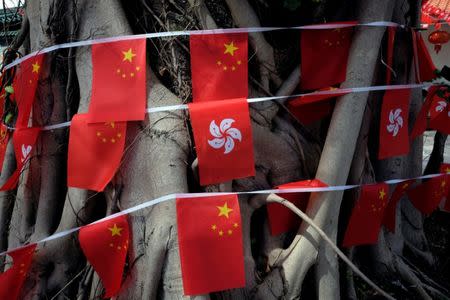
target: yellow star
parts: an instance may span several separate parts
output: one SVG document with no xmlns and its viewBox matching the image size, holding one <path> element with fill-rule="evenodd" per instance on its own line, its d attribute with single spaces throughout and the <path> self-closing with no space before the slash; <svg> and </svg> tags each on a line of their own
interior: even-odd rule
<svg viewBox="0 0 450 300">
<path fill-rule="evenodd" d="M 34 62 L 36 63 L 32 64 L 32 73 L 39 73 L 40 65 L 39 66 L 38 62 Z"/>
<path fill-rule="evenodd" d="M 223 230 L 219 231 L 219 236 L 223 236 L 223 231 L 221 231 Z"/>
<path fill-rule="evenodd" d="M 229 218 L 229 213 L 234 210 L 228 207 L 226 201 L 225 204 L 222 206 L 217 206 L 217 207 L 219 210 L 219 216 L 218 214 L 219 218 L 221 216 L 226 216 L 224 217 Z"/>
<path fill-rule="evenodd" d="M 123 61 L 127 61 L 132 62 L 133 57 L 137 55 L 131 51 L 133 50 L 130 48 L 129 50 L 125 52 L 126 51 L 122 51 L 122 52 L 124 56 Z"/>
<path fill-rule="evenodd" d="M 217 61 L 217 65 L 219 66 L 223 64 L 222 63 L 221 61 Z"/>
<path fill-rule="evenodd" d="M 216 225 L 213 225 L 212 224 L 211 229 L 215 231 L 217 228 L 217 226 Z"/>
<path fill-rule="evenodd" d="M 114 224 L 115 225 L 111 228 L 107 228 L 111 231 L 111 235 L 114 236 L 121 236 L 121 231 L 124 229 L 116 226 L 118 225 Z"/>
<path fill-rule="evenodd" d="M 227 231 L 228 235 L 232 235 L 233 231 L 231 230 L 229 230 Z"/>
<path fill-rule="evenodd" d="M 441 188 L 444 188 L 446 184 L 445 180 L 442 180 L 441 183 Z"/>
<path fill-rule="evenodd" d="M 384 198 L 386 194 L 384 190 L 384 188 L 380 190 L 379 193 L 379 199 L 384 199 Z"/>
<path fill-rule="evenodd" d="M 230 53 L 229 54 L 232 56 L 234 56 L 234 52 L 239 49 L 238 47 L 234 46 L 234 42 L 232 40 L 232 42 L 228 44 L 224 44 L 225 49 L 224 54 Z"/>
<path fill-rule="evenodd" d="M 448 166 L 445 171 L 446 173 L 450 173 L 450 168 Z"/>
<path fill-rule="evenodd" d="M 407 183 L 405 183 L 402 188 L 405 189 L 410 185 Z"/>
<path fill-rule="evenodd" d="M 238 223 L 235 223 L 234 222 L 233 227 L 237 228 L 238 227 Z"/>
</svg>

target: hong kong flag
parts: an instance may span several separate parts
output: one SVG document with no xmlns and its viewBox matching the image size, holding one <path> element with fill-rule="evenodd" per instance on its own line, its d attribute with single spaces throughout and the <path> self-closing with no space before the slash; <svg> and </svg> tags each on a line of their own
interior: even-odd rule
<svg viewBox="0 0 450 300">
<path fill-rule="evenodd" d="M 206 35 L 194 34 L 190 36 L 191 67 L 192 77 L 193 101 L 196 102 L 237 98 L 247 98 L 248 94 L 248 33 L 231 33 L 229 34 L 214 34 Z"/>
<path fill-rule="evenodd" d="M 428 114 L 437 92 L 440 88 L 441 87 L 437 86 L 434 85 L 429 88 L 428 93 L 423 104 L 419 113 L 416 118 L 413 129 L 411 135 L 411 140 L 413 140 L 418 136 L 422 134 L 426 130 L 427 126 L 427 118 Z"/>
<path fill-rule="evenodd" d="M 326 29 L 304 29 L 301 33 L 301 78 L 300 85 L 302 90 L 313 90 L 335 85 L 345 81 L 348 57 L 352 38 L 353 28 L 349 27 L 344 28 Z M 355 24 L 355 22 L 349 22 L 348 25 Z"/>
<path fill-rule="evenodd" d="M 284 206 L 278 203 L 271 203 L 267 205 L 267 210 L 270 228 L 271 235 L 278 235 L 298 228 L 301 222 L 298 216 Z M 306 207 L 310 194 L 309 192 L 300 193 L 287 193 L 279 194 L 279 196 L 291 202 L 303 211 Z M 308 180 L 293 182 L 281 185 L 276 188 L 280 189 L 299 188 L 306 187 L 304 188 L 324 187 L 329 186 L 316 178 L 312 180 Z"/>
<path fill-rule="evenodd" d="M 9 132 L 7 127 L 3 124 L 1 124 L 0 127 L 0 172 L 2 171 L 3 165 L 4 160 L 8 143 L 9 139 Z"/>
<path fill-rule="evenodd" d="M 14 300 L 19 298 L 22 287 L 27 275 L 31 265 L 34 252 L 36 248 L 36 244 L 32 244 L 7 253 L 12 258 L 13 262 L 11 266 L 4 272 L 0 276 L 0 299 L 9 299 Z"/>
<path fill-rule="evenodd" d="M 209 197 L 193 198 L 180 198 L 176 200 L 178 232 L 178 238 L 184 294 L 189 295 L 196 295 L 236 288 L 245 287 L 245 279 L 242 228 L 240 210 L 237 195 L 222 195 Z"/>
<path fill-rule="evenodd" d="M 68 156 L 68 186 L 98 191 L 102 191 L 114 176 L 119 166 L 122 156 L 124 148 L 126 131 L 126 122 L 112 122 L 87 124 L 87 114 L 78 114 L 73 117 L 70 130 Z"/>
<path fill-rule="evenodd" d="M 44 55 L 42 54 L 31 57 L 19 64 L 16 75 L 13 81 L 13 98 L 16 102 L 18 107 L 18 115 L 16 123 L 16 127 L 27 127 L 29 120 L 32 107 L 34 101 L 39 78 L 41 72 L 41 68 L 43 63 Z"/>
<path fill-rule="evenodd" d="M 430 127 L 443 133 L 450 134 L 450 111 L 448 105 L 448 101 L 450 101 L 450 89 L 444 86 L 440 86 L 434 93 L 433 96 L 429 113 L 430 113 Z"/>
<path fill-rule="evenodd" d="M 427 215 L 431 214 L 439 205 L 443 198 L 448 194 L 449 182 L 447 182 L 447 175 L 442 175 L 430 179 L 416 187 L 408 191 L 408 196 L 413 205 L 420 211 L 424 214 Z"/>
<path fill-rule="evenodd" d="M 134 120 L 143 120 L 145 116 L 146 100 L 146 39 L 136 39 L 134 40 L 125 40 L 114 42 L 96 44 L 92 46 L 92 61 L 93 67 L 92 96 L 87 117 L 88 123 L 103 122 L 112 122 Z"/>
<path fill-rule="evenodd" d="M 368 185 L 362 186 L 361 195 L 352 212 L 344 238 L 343 245 L 345 247 L 367 244 L 373 244 L 377 243 L 385 208 L 386 208 L 388 201 L 388 196 L 389 188 L 387 184 L 383 183 Z"/>
<path fill-rule="evenodd" d="M 252 176 L 255 174 L 253 149 L 252 134 L 248 105 L 246 99 L 232 99 L 228 100 L 188 104 L 194 136 L 195 145 L 198 158 L 200 183 L 202 185 L 214 184 L 228 181 L 234 179 Z"/>
<path fill-rule="evenodd" d="M 406 194 L 406 192 L 410 187 L 415 180 L 409 180 L 400 183 L 396 186 L 394 191 L 385 210 L 383 221 L 383 224 L 390 232 L 395 233 L 396 217 L 396 211 L 398 202 L 401 200 L 402 196 Z"/>
<path fill-rule="evenodd" d="M 387 90 L 384 95 L 381 113 L 380 126 L 380 136 L 379 153 L 378 158 L 383 159 L 395 156 L 406 155 L 409 151 L 408 115 L 409 109 L 410 89 L 400 89 L 398 90 Z"/>
<path fill-rule="evenodd" d="M 20 175 L 25 168 L 26 164 L 29 160 L 31 156 L 33 148 L 35 147 L 36 141 L 40 132 L 41 128 L 16 128 L 13 135 L 13 142 L 16 160 L 16 169 L 10 177 L 4 184 L 0 189 L 0 191 L 11 190 L 17 187 Z"/>
<path fill-rule="evenodd" d="M 103 298 L 109 298 L 117 294 L 120 290 L 126 256 L 129 245 L 129 227 L 126 215 L 117 217 L 85 226 L 80 229 L 79 236 L 80 245 L 87 259 L 99 276 L 106 291 Z"/>
</svg>

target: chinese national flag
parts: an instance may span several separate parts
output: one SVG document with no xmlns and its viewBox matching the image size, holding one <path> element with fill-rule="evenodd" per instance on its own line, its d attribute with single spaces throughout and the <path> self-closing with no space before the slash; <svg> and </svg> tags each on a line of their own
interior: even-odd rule
<svg viewBox="0 0 450 300">
<path fill-rule="evenodd" d="M 230 33 L 228 34 L 210 34 L 206 35 L 194 34 L 190 36 L 191 68 L 192 78 L 193 100 L 195 102 L 230 99 L 235 98 L 247 98 L 248 94 L 248 33 Z"/>
<path fill-rule="evenodd" d="M 81 227 L 79 234 L 79 239 L 80 245 L 87 259 L 99 276 L 106 291 L 103 298 L 109 298 L 117 294 L 120 289 L 123 272 L 129 241 L 129 227 L 126 215 L 123 215 L 118 217 Z"/>
<path fill-rule="evenodd" d="M 383 225 L 391 232 L 394 233 L 395 231 L 396 219 L 396 213 L 397 205 L 398 203 L 411 185 L 414 181 L 415 180 L 410 180 L 399 183 L 396 187 L 394 191 L 385 210 L 383 221 Z"/>
<path fill-rule="evenodd" d="M 447 87 L 441 86 L 434 92 L 433 96 L 429 113 L 430 113 L 430 128 L 432 128 L 446 134 L 450 134 L 450 111 L 448 106 L 447 99 L 450 99 L 450 92 Z"/>
<path fill-rule="evenodd" d="M 270 228 L 271 235 L 278 235 L 298 228 L 301 222 L 300 218 L 286 207 L 278 203 L 269 203 L 267 206 L 267 210 Z M 291 202 L 303 211 L 306 207 L 310 194 L 308 191 L 303 193 L 287 193 L 279 194 L 279 196 Z M 281 185 L 276 188 L 280 189 L 297 188 L 306 187 L 310 188 L 315 187 L 326 187 L 327 185 L 319 180 L 316 179 L 312 180 L 305 180 Z"/>
<path fill-rule="evenodd" d="M 33 255 L 37 244 L 32 244 L 7 253 L 13 260 L 13 264 L 4 272 L 0 276 L 0 299 L 10 299 L 12 300 L 19 299 L 20 292 L 27 275 L 32 262 Z"/>
<path fill-rule="evenodd" d="M 383 183 L 368 185 L 362 186 L 361 195 L 352 212 L 344 238 L 343 245 L 345 247 L 367 244 L 373 244 L 377 243 L 385 208 L 388 202 L 388 196 L 389 188 L 387 184 Z"/>
<path fill-rule="evenodd" d="M 242 231 L 240 210 L 237 195 L 223 195 L 207 197 L 195 198 L 178 198 L 176 202 L 179 246 L 184 294 L 189 295 L 196 295 L 236 288 L 245 287 L 245 280 Z"/>
<path fill-rule="evenodd" d="M 18 67 L 13 83 L 14 94 L 13 95 L 18 107 L 18 115 L 16 123 L 16 127 L 27 127 L 29 120 L 31 111 L 35 96 L 44 56 L 43 53 L 30 58 L 22 62 Z"/>
<path fill-rule="evenodd" d="M 417 53 L 416 57 L 418 66 L 419 76 L 419 82 L 427 81 L 431 81 L 431 80 L 436 78 L 436 73 L 435 73 L 437 69 L 434 64 L 425 43 L 422 36 L 420 32 L 414 32 L 413 30 L 412 34 L 416 37 L 413 36 L 413 40 L 415 39 L 417 44 Z"/>
<path fill-rule="evenodd" d="M 302 90 L 314 90 L 342 83 L 346 78 L 346 73 L 348 57 L 352 38 L 353 28 L 347 28 L 325 29 L 305 29 L 301 31 L 301 76 L 300 85 Z"/>
<path fill-rule="evenodd" d="M 31 156 L 32 151 L 35 145 L 41 129 L 39 128 L 16 128 L 13 135 L 13 141 L 14 149 L 16 160 L 16 169 L 10 177 L 0 189 L 0 191 L 10 190 L 14 189 L 17 185 L 19 180 L 20 175 L 24 169 L 25 166 Z"/>
<path fill-rule="evenodd" d="M 447 195 L 448 191 L 449 182 L 447 182 L 447 175 L 443 175 L 429 179 L 416 187 L 408 191 L 408 196 L 413 205 L 420 211 L 424 214 L 427 215 L 431 214 L 439 205 L 442 199 Z"/>
<path fill-rule="evenodd" d="M 126 122 L 112 122 L 87 124 L 87 114 L 78 114 L 73 117 L 70 130 L 68 157 L 68 186 L 98 191 L 102 191 L 114 176 L 119 166 L 122 156 L 124 148 L 126 131 Z"/>
<path fill-rule="evenodd" d="M 294 98 L 288 102 L 287 106 L 290 112 L 294 115 L 297 120 L 306 125 L 308 125 L 312 123 L 320 120 L 328 116 L 333 112 L 334 106 L 334 99 L 343 95 L 347 94 L 347 92 L 339 92 L 341 93 L 329 94 L 318 94 L 312 93 L 304 95 Z M 319 91 L 336 90 L 335 88 L 323 88 Z"/>
<path fill-rule="evenodd" d="M 199 166 L 200 185 L 206 185 L 219 183 L 239 178 L 254 176 L 255 172 L 253 150 L 252 133 L 248 105 L 245 99 L 232 99 L 228 100 L 188 104 L 189 108 Z"/>
<path fill-rule="evenodd" d="M 9 139 L 9 132 L 7 127 L 3 124 L 1 124 L 0 127 L 0 172 L 2 171 L 3 165 L 4 160 L 8 143 Z"/>
<path fill-rule="evenodd" d="M 416 118 L 413 129 L 411 135 L 411 140 L 413 140 L 418 136 L 422 134 L 426 130 L 427 126 L 427 118 L 431 105 L 436 94 L 440 87 L 434 85 L 429 88 L 428 93 L 423 104 L 419 113 Z"/>
<path fill-rule="evenodd" d="M 380 133 L 379 152 L 378 156 L 379 160 L 391 157 L 405 155 L 409 152 L 409 140 L 408 123 L 410 94 L 410 89 L 401 89 L 397 90 L 387 90 L 384 95 L 381 113 L 380 126 Z"/>
<path fill-rule="evenodd" d="M 136 39 L 134 40 L 126 40 L 114 42 L 96 44 L 92 46 L 92 60 L 93 68 L 92 95 L 89 108 L 88 123 L 136 120 L 143 120 L 145 116 L 146 102 L 146 39 Z"/>
</svg>

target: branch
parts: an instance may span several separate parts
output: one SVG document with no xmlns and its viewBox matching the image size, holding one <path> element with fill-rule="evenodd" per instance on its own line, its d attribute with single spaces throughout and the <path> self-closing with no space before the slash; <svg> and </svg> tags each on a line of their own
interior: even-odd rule
<svg viewBox="0 0 450 300">
<path fill-rule="evenodd" d="M 318 225 L 310 218 L 303 212 L 299 209 L 292 203 L 274 194 L 270 194 L 267 198 L 268 203 L 278 203 L 288 208 L 298 216 L 310 226 L 315 229 L 320 236 L 345 263 L 357 274 L 368 284 L 381 295 L 382 295 L 388 299 L 395 299 L 391 296 L 372 281 L 355 265 L 347 257 L 336 245 Z"/>
</svg>

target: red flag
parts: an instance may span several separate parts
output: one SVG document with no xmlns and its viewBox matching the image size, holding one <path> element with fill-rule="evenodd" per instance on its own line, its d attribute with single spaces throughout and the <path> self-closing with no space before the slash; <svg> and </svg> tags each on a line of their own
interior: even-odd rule
<svg viewBox="0 0 450 300">
<path fill-rule="evenodd" d="M 416 57 L 418 66 L 418 70 L 419 74 L 418 82 L 429 81 L 436 78 L 436 73 L 435 73 L 437 69 L 434 64 L 425 43 L 420 32 L 412 31 L 413 36 L 413 40 L 416 40 L 417 46 L 417 53 Z"/>
<path fill-rule="evenodd" d="M 0 189 L 0 191 L 11 190 L 17 186 L 20 175 L 24 169 L 24 168 L 30 157 L 41 129 L 39 128 L 16 128 L 13 135 L 13 142 L 16 160 L 16 169 L 15 171 Z"/>
<path fill-rule="evenodd" d="M 269 221 L 271 235 L 278 235 L 289 231 L 298 228 L 301 222 L 300 218 L 286 207 L 278 203 L 271 203 L 267 205 L 267 210 Z M 303 211 L 306 207 L 310 194 L 308 191 L 303 193 L 285 193 L 278 195 L 281 197 L 291 202 Z M 281 185 L 276 188 L 280 189 L 310 187 L 326 187 L 328 185 L 316 179 L 311 180 L 305 180 Z"/>
<path fill-rule="evenodd" d="M 22 62 L 19 66 L 16 72 L 16 75 L 13 81 L 13 87 L 14 91 L 13 95 L 18 107 L 18 115 L 16 123 L 16 127 L 27 127 L 29 120 L 33 102 L 35 98 L 36 90 L 41 69 L 43 63 L 44 55 L 42 54 L 30 58 Z"/>
<path fill-rule="evenodd" d="M 388 194 L 389 188 L 387 184 L 383 183 L 378 183 L 380 184 L 364 185 L 362 188 L 360 197 L 356 205 L 353 210 L 348 224 L 343 243 L 344 247 L 366 244 L 373 244 L 377 243 L 385 208 L 388 201 Z"/>
<path fill-rule="evenodd" d="M 92 46 L 92 61 L 93 67 L 92 96 L 89 108 L 89 113 L 87 119 L 89 123 L 137 120 L 143 120 L 145 116 L 146 100 L 146 39 L 136 39 L 134 40 L 125 40 L 114 42 L 96 44 Z"/>
<path fill-rule="evenodd" d="M 416 187 L 408 191 L 408 196 L 413 205 L 420 211 L 424 214 L 427 215 L 431 214 L 439 205 L 442 199 L 447 195 L 449 183 L 448 185 L 446 178 L 446 175 L 442 175 L 430 179 Z"/>
<path fill-rule="evenodd" d="M 99 191 L 103 190 L 113 177 L 120 164 L 124 148 L 126 131 L 126 122 L 115 122 L 87 124 L 87 114 L 78 114 L 73 117 L 70 130 L 68 156 L 68 186 Z"/>
<path fill-rule="evenodd" d="M 345 81 L 346 77 L 347 61 L 352 38 L 353 28 L 347 28 L 325 29 L 304 29 L 301 33 L 301 76 L 300 85 L 302 90 L 312 90 L 335 85 Z M 356 24 L 354 21 L 348 24 Z"/>
<path fill-rule="evenodd" d="M 399 202 L 408 189 L 412 184 L 415 180 L 408 180 L 397 184 L 393 193 L 385 210 L 383 221 L 383 225 L 391 232 L 394 233 L 395 231 L 396 219 L 396 211 L 398 202 Z"/>
<path fill-rule="evenodd" d="M 349 92 L 341 92 L 333 94 L 328 94 L 312 93 L 304 95 L 294 98 L 288 102 L 288 108 L 291 113 L 302 123 L 308 125 L 312 123 L 320 120 L 332 114 L 334 107 L 334 99 L 343 95 L 347 94 Z M 329 87 L 318 90 L 320 91 L 337 90 L 336 88 Z"/>
<path fill-rule="evenodd" d="M 252 135 L 248 105 L 245 99 L 231 99 L 228 100 L 189 104 L 189 108 L 199 166 L 200 185 L 204 185 L 220 183 L 234 179 L 252 176 L 255 176 Z"/>
<path fill-rule="evenodd" d="M 80 245 L 87 259 L 99 276 L 106 291 L 103 298 L 109 298 L 117 294 L 120 289 L 127 251 L 129 243 L 129 227 L 126 215 L 123 215 L 118 217 L 81 227 L 79 234 L 79 239 Z"/>
<path fill-rule="evenodd" d="M 387 59 L 386 80 L 386 85 L 390 85 L 391 81 L 393 64 L 393 53 L 395 38 L 396 32 L 396 28 L 394 27 L 388 27 L 387 32 L 388 30 L 387 50 Z"/>
<path fill-rule="evenodd" d="M 13 259 L 13 263 L 11 267 L 0 275 L 0 299 L 11 299 L 9 300 L 19 299 L 20 292 L 27 275 L 32 262 L 33 255 L 37 244 L 31 244 L 13 251 L 9 252 L 8 255 Z"/>
<path fill-rule="evenodd" d="M 450 99 L 450 92 L 447 87 L 441 86 L 434 92 L 433 96 L 430 109 L 430 127 L 443 133 L 450 134 L 450 111 L 448 105 L 447 99 Z"/>
<path fill-rule="evenodd" d="M 409 151 L 408 121 L 410 94 L 410 89 L 401 89 L 397 90 L 387 90 L 384 95 L 381 113 L 380 126 L 380 139 L 378 159 L 383 159 L 394 156 L 406 155 Z"/>
<path fill-rule="evenodd" d="M 248 33 L 230 33 L 228 34 L 212 34 L 206 35 L 195 34 L 190 36 L 191 65 L 193 98 L 194 102 L 229 99 L 234 98 L 247 98 L 248 94 Z"/>
<path fill-rule="evenodd" d="M 419 113 L 416 118 L 413 129 L 411 135 L 411 140 L 413 140 L 418 136 L 422 134 L 426 129 L 427 127 L 427 117 L 434 97 L 439 88 L 439 86 L 434 86 L 434 85 L 429 88 L 428 93 L 423 104 Z"/>
<path fill-rule="evenodd" d="M 9 139 L 9 132 L 7 127 L 3 124 L 1 124 L 0 129 L 0 172 L 2 171 L 3 165 L 4 160 L 8 143 Z"/>
<path fill-rule="evenodd" d="M 195 198 L 181 198 L 176 200 L 178 232 L 178 237 L 181 265 L 184 295 L 196 295 L 235 288 L 245 287 L 245 280 L 242 231 L 240 211 L 237 195 L 218 196 Z"/>
</svg>

